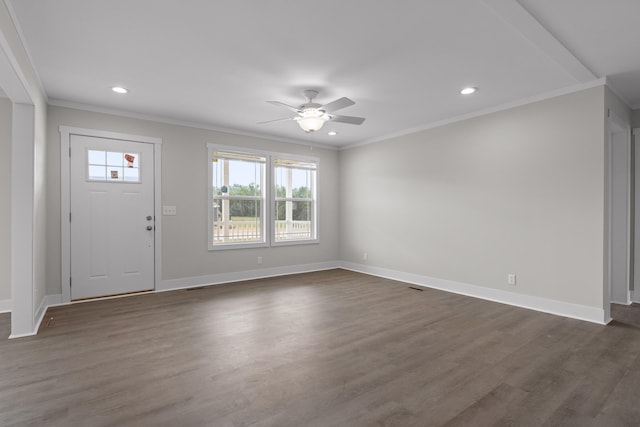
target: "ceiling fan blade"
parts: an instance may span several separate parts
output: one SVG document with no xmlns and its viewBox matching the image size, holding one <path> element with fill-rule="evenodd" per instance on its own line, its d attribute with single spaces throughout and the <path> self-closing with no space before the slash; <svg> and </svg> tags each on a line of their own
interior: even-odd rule
<svg viewBox="0 0 640 427">
<path fill-rule="evenodd" d="M 355 104 L 355 102 L 345 97 L 343 97 L 318 108 L 328 113 L 330 113 Z"/>
<path fill-rule="evenodd" d="M 297 118 L 295 117 L 289 117 L 287 118 L 283 118 L 271 120 L 260 122 L 256 123 L 259 124 L 263 124 L 275 122 L 280 121 L 290 120 L 294 120 Z"/>
<path fill-rule="evenodd" d="M 365 120 L 365 118 L 349 116 L 339 115 L 330 115 L 332 121 L 344 123 L 357 125 L 361 125 Z"/>
<path fill-rule="evenodd" d="M 297 113 L 301 113 L 302 111 L 296 107 L 291 106 L 277 101 L 265 101 L 267 102 L 274 105 L 282 107 L 289 110 L 293 111 Z"/>
</svg>

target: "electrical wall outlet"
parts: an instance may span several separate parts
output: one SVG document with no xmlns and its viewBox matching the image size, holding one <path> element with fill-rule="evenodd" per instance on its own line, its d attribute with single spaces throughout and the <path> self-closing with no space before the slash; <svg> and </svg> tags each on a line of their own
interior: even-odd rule
<svg viewBox="0 0 640 427">
<path fill-rule="evenodd" d="M 367 261 L 368 259 L 368 253 L 366 252 L 364 252 L 362 257 L 363 261 Z"/>
<path fill-rule="evenodd" d="M 258 256 L 257 259 L 258 266 L 259 265 L 261 265 L 263 261 L 263 260 L 262 256 Z"/>
<path fill-rule="evenodd" d="M 162 209 L 162 214 L 166 216 L 173 216 L 177 215 L 177 210 L 176 206 L 163 206 Z"/>
<path fill-rule="evenodd" d="M 516 274 L 510 273 L 507 276 L 507 281 L 508 285 L 516 286 Z"/>
</svg>

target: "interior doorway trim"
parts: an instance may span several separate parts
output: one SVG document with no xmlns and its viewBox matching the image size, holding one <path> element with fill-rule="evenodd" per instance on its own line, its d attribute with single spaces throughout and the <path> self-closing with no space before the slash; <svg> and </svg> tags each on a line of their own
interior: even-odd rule
<svg viewBox="0 0 640 427">
<path fill-rule="evenodd" d="M 65 126 L 59 126 L 61 137 L 60 143 L 61 185 L 61 278 L 62 303 L 71 303 L 71 288 L 70 284 L 71 270 L 71 259 L 70 224 L 69 220 L 70 210 L 70 141 L 72 135 L 95 137 L 154 144 L 154 214 L 155 218 L 154 267 L 154 288 L 158 289 L 161 282 L 162 239 L 161 190 L 161 149 L 162 139 L 153 137 L 135 135 L 106 131 Z"/>
<path fill-rule="evenodd" d="M 632 264 L 633 268 L 633 272 L 630 295 L 631 302 L 640 303 L 640 198 L 637 193 L 640 191 L 640 145 L 637 144 L 640 142 L 640 128 L 634 128 L 631 142 L 632 152 L 632 157 L 634 164 L 632 169 L 634 186 L 632 191 L 632 202 L 634 207 L 633 220 L 634 227 L 632 227 L 633 233 L 632 237 L 634 244 Z"/>
<path fill-rule="evenodd" d="M 631 180 L 632 173 L 630 126 L 627 122 L 609 109 L 607 123 L 607 147 L 608 152 L 607 179 L 608 183 L 607 196 L 607 275 L 603 301 L 606 316 L 610 317 L 610 303 L 630 304 L 630 285 L 633 280 L 633 274 L 632 255 L 634 248 L 631 232 L 633 224 L 632 219 L 633 211 L 631 191 L 633 187 Z M 620 192 L 624 183 L 624 195 Z M 624 221 L 621 221 L 621 215 L 624 215 Z"/>
</svg>

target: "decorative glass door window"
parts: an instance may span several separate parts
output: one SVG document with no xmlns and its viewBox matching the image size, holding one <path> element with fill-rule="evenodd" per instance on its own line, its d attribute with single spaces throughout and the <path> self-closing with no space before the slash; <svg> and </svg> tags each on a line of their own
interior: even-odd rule
<svg viewBox="0 0 640 427">
<path fill-rule="evenodd" d="M 130 183 L 140 183 L 140 153 L 130 152 L 118 152 L 94 150 L 87 150 L 87 181 Z"/>
</svg>

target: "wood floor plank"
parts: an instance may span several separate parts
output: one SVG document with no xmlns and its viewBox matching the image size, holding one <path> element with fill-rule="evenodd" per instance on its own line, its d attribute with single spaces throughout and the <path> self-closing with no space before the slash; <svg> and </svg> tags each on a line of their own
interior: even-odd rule
<svg viewBox="0 0 640 427">
<path fill-rule="evenodd" d="M 50 308 L 37 337 L 0 341 L 0 425 L 92 426 L 183 425 L 248 426 L 311 426 L 572 425 L 589 426 L 640 425 L 640 306 L 613 307 L 614 323 L 602 326 L 434 290 L 415 291 L 403 283 L 338 269 L 334 270 L 177 291 L 95 301 Z M 0 314 L 0 333 L 10 334 L 10 315 Z"/>
</svg>

